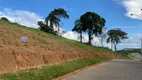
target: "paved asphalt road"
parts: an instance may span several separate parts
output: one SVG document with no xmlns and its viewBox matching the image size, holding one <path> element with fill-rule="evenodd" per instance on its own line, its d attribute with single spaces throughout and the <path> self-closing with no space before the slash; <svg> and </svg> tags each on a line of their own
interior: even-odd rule
<svg viewBox="0 0 142 80">
<path fill-rule="evenodd" d="M 92 68 L 87 70 L 81 71 L 77 73 L 76 73 L 73 75 L 62 80 L 142 80 L 142 62 L 138 61 L 124 60 L 114 60 L 100 65 L 97 67 Z"/>
</svg>

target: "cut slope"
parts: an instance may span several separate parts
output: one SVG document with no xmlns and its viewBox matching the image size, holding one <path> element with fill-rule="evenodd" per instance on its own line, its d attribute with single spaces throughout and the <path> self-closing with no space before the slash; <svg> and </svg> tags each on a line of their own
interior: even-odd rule
<svg viewBox="0 0 142 80">
<path fill-rule="evenodd" d="M 73 60 L 79 58 L 91 57 L 108 56 L 114 57 L 115 55 L 112 54 L 111 50 L 99 48 L 91 46 L 84 44 L 79 43 L 75 41 L 69 40 L 66 39 L 52 34 L 45 33 L 39 30 L 29 28 L 16 24 L 0 20 L 0 72 L 8 72 L 13 71 L 24 68 L 28 68 L 41 66 L 49 64 L 57 63 L 63 61 L 69 60 Z M 29 40 L 28 43 L 23 43 L 19 40 L 23 36 L 28 36 Z"/>
</svg>

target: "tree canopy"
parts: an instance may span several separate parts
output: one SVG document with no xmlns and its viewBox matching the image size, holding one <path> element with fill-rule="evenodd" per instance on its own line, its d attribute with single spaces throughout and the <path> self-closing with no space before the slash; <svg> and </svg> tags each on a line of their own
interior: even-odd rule
<svg viewBox="0 0 142 80">
<path fill-rule="evenodd" d="M 38 21 L 40 22 L 36 23 L 40 26 L 39 29 L 45 32 L 51 33 L 55 33 L 54 32 L 53 28 L 52 28 L 47 25 L 42 21 Z"/>
<path fill-rule="evenodd" d="M 83 39 L 82 32 L 86 30 L 83 29 L 82 21 L 81 23 L 80 19 L 79 19 L 75 21 L 75 25 L 73 29 L 71 30 L 73 31 L 77 31 L 75 32 L 80 33 L 80 42 L 82 42 L 82 37 Z"/>
<path fill-rule="evenodd" d="M 123 31 L 120 29 L 111 29 L 113 30 L 109 30 L 107 34 L 108 34 L 108 36 L 107 43 L 111 43 L 110 42 L 114 44 L 115 52 L 117 50 L 116 45 L 119 43 L 121 43 L 121 39 L 127 39 L 128 37 L 127 38 L 127 33 Z"/>
<path fill-rule="evenodd" d="M 9 22 L 9 20 L 5 17 L 1 17 L 1 20 Z"/>
<path fill-rule="evenodd" d="M 68 20 L 69 16 L 67 13 L 68 12 L 61 8 L 57 8 L 59 9 L 55 9 L 52 11 L 50 13 L 46 18 L 45 21 L 47 26 L 49 22 L 51 28 L 53 28 L 53 26 L 54 24 L 57 28 L 58 26 L 58 32 L 59 34 L 59 30 L 61 19 L 62 18 L 67 18 Z"/>
<path fill-rule="evenodd" d="M 87 12 L 80 17 L 80 21 L 82 22 L 83 30 L 87 31 L 88 32 L 89 40 L 89 44 L 91 44 L 91 40 L 93 39 L 93 35 L 97 36 L 98 35 L 102 33 L 102 29 L 105 25 L 106 21 L 105 19 L 100 17 L 97 13 L 91 12 Z"/>
<path fill-rule="evenodd" d="M 91 44 L 91 40 L 95 37 L 93 36 L 101 37 L 100 41 L 101 41 L 102 46 L 103 48 L 103 43 L 104 37 L 105 39 L 108 34 L 108 36 L 107 43 L 111 42 L 112 43 L 115 45 L 115 51 L 116 49 L 116 45 L 121 42 L 122 39 L 127 39 L 128 37 L 127 38 L 127 33 L 119 29 L 114 29 L 110 30 L 106 33 L 103 33 L 104 25 L 105 27 L 106 20 L 98 14 L 94 12 L 86 12 L 86 13 L 80 16 L 80 18 L 75 21 L 74 26 L 72 30 L 73 31 L 74 31 L 80 34 L 80 42 L 82 42 L 82 37 L 83 39 L 82 33 L 87 31 L 88 35 L 89 42 L 87 43 Z M 41 21 L 38 22 L 39 27 L 40 25 L 40 30 L 51 33 L 56 33 L 56 35 L 58 31 L 58 35 L 59 34 L 59 30 L 60 26 L 61 18 L 65 18 L 67 19 L 69 18 L 69 14 L 68 16 L 67 11 L 61 8 L 57 8 L 59 9 L 55 9 L 49 13 L 50 14 L 46 17 L 45 22 Z M 53 25 L 58 28 L 57 32 L 54 29 Z"/>
</svg>

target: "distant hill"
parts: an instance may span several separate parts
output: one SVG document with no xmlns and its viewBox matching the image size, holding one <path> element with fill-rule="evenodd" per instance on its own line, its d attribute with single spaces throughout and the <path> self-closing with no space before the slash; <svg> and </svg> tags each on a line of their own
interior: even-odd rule
<svg viewBox="0 0 142 80">
<path fill-rule="evenodd" d="M 127 55 L 131 53 L 141 53 L 141 49 L 139 48 L 125 48 L 125 49 L 117 51 L 119 53 L 121 53 Z"/>
<path fill-rule="evenodd" d="M 111 50 L 105 48 L 101 48 L 92 46 L 85 44 L 80 43 L 76 41 L 70 40 L 51 34 L 43 32 L 37 29 L 27 28 L 29 27 L 19 25 L 19 24 L 9 22 L 5 20 L 0 20 L 0 72 L 6 72 L 18 70 L 24 68 L 38 67 L 51 64 L 58 63 L 64 61 L 72 60 L 80 58 L 95 57 L 118 57 L 118 55 L 112 53 L 115 53 Z M 20 38 L 24 36 L 27 36 L 28 38 L 28 42 L 26 43 L 21 42 Z"/>
</svg>

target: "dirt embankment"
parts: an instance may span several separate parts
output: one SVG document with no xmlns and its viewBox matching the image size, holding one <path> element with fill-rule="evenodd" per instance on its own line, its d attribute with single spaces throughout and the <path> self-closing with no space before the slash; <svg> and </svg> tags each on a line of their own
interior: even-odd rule
<svg viewBox="0 0 142 80">
<path fill-rule="evenodd" d="M 39 46 L 22 47 L 11 46 L 13 45 L 6 46 L 5 45 L 1 46 L 0 51 L 0 72 L 4 72 L 13 71 L 24 68 L 36 67 L 41 66 L 46 64 L 50 64 L 57 63 L 62 61 L 71 60 L 79 58 L 90 57 L 95 57 L 99 56 L 98 54 L 94 54 L 87 52 L 81 53 L 77 51 L 68 52 L 60 51 L 53 51 L 39 47 Z"/>
</svg>

